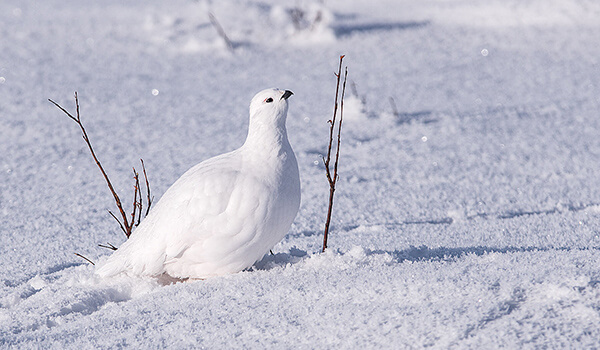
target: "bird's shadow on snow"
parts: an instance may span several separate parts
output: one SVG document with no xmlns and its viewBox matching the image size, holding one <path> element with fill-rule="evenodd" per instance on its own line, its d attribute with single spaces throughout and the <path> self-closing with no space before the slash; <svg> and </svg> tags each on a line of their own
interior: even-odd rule
<svg viewBox="0 0 600 350">
<path fill-rule="evenodd" d="M 294 264 L 304 259 L 309 254 L 305 251 L 294 247 L 292 247 L 288 253 L 279 253 L 269 254 L 265 255 L 262 259 L 254 264 L 249 270 L 269 270 L 273 268 L 278 267 L 285 266 L 289 264 Z"/>
</svg>

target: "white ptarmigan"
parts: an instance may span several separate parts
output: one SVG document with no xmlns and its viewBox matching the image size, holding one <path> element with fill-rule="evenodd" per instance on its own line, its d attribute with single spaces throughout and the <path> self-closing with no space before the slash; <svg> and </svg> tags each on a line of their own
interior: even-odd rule
<svg viewBox="0 0 600 350">
<path fill-rule="evenodd" d="M 123 272 L 127 274 L 158 277 L 166 275 L 175 278 L 204 278 L 238 272 L 252 265 L 260 259 L 284 237 L 298 212 L 300 201 L 300 182 L 297 161 L 288 139 L 285 123 L 288 109 L 288 98 L 293 94 L 290 90 L 266 89 L 256 94 L 251 101 L 248 135 L 244 144 L 237 150 L 211 158 L 191 168 L 170 187 L 125 243 L 95 270 L 101 276 L 115 275 Z"/>
</svg>

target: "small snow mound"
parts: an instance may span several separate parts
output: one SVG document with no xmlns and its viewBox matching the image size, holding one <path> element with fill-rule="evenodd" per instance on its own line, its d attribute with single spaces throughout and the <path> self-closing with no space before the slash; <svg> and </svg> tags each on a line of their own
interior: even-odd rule
<svg viewBox="0 0 600 350">
<path fill-rule="evenodd" d="M 312 269 L 331 269 L 340 270 L 355 269 L 359 266 L 379 266 L 388 265 L 395 259 L 389 252 L 376 250 L 374 251 L 368 249 L 360 246 L 354 246 L 345 252 L 328 249 L 324 252 L 315 254 L 306 259 L 304 267 Z"/>
<path fill-rule="evenodd" d="M 367 254 L 364 248 L 359 246 L 353 246 L 348 253 L 348 255 L 357 260 L 362 260 L 366 258 L 367 256 Z"/>
<path fill-rule="evenodd" d="M 447 213 L 448 217 L 454 222 L 466 221 L 466 215 L 463 209 L 454 209 L 452 210 L 448 210 Z"/>
<path fill-rule="evenodd" d="M 214 3 L 209 5 L 197 4 L 188 4 L 185 10 L 180 9 L 175 13 L 154 12 L 147 15 L 141 27 L 147 40 L 159 49 L 169 48 L 177 52 L 190 53 L 213 52 L 228 52 L 232 49 L 227 45 L 223 35 L 231 42 L 234 51 L 241 46 L 252 45 L 277 47 L 288 45 L 307 46 L 331 43 L 337 41 L 332 25 L 334 14 L 320 2 L 308 2 L 294 6 L 274 5 L 238 1 Z M 209 20 L 209 13 L 213 16 L 214 20 Z"/>
<path fill-rule="evenodd" d="M 600 205 L 592 205 L 594 206 L 590 206 L 586 208 L 586 211 L 593 213 L 600 213 Z"/>
<path fill-rule="evenodd" d="M 340 253 L 336 252 L 331 249 L 326 249 L 325 252 L 312 254 L 305 261 L 305 267 L 312 268 L 316 268 L 329 267 L 340 264 Z"/>
<path fill-rule="evenodd" d="M 365 109 L 365 107 L 361 99 L 353 95 L 351 95 L 344 98 L 344 120 L 352 122 L 355 121 L 363 121 L 367 119 L 367 115 Z"/>
<path fill-rule="evenodd" d="M 274 28 L 279 28 L 281 33 L 285 33 L 284 42 L 287 38 L 293 43 L 301 46 L 315 44 L 330 43 L 335 41 L 335 34 L 330 25 L 334 15 L 326 7 L 319 3 L 310 3 L 304 6 L 299 6 L 288 8 L 276 5 L 271 8 L 269 17 Z"/>
<path fill-rule="evenodd" d="M 35 277 L 30 280 L 29 281 L 29 285 L 35 289 L 40 290 L 47 286 L 47 283 L 38 275 L 35 276 Z"/>
<path fill-rule="evenodd" d="M 191 53 L 206 52 L 210 51 L 215 52 L 227 52 L 228 48 L 225 42 L 219 38 L 212 40 L 201 41 L 193 37 L 189 37 L 181 46 L 181 51 L 184 53 Z"/>
<path fill-rule="evenodd" d="M 557 300 L 568 299 L 572 299 L 576 293 L 574 289 L 568 286 L 563 285 L 551 284 L 549 283 L 544 285 L 540 292 L 542 298 L 546 299 Z"/>
</svg>

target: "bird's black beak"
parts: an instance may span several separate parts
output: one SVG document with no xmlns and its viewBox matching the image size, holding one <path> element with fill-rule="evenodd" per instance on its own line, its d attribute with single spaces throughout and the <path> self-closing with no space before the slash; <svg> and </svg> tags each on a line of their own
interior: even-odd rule
<svg viewBox="0 0 600 350">
<path fill-rule="evenodd" d="M 293 92 L 289 90 L 285 90 L 284 94 L 282 95 L 281 99 L 285 99 L 287 100 L 292 94 L 293 96 Z"/>
</svg>

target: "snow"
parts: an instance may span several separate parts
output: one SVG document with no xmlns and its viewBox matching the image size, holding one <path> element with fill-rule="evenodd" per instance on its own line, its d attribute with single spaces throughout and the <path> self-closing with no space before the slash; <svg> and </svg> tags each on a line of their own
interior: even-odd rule
<svg viewBox="0 0 600 350">
<path fill-rule="evenodd" d="M 258 3 L 239 0 L 216 3 L 190 1 L 127 3 L 111 0 L 85 4 L 71 0 L 36 2 L 7 0 L 0 3 L 0 348 L 157 348 L 471 348 L 597 348 L 600 328 L 600 176 L 600 123 L 599 4 L 584 0 L 472 1 L 302 1 L 289 5 L 269 0 Z M 96 246 L 100 243 L 122 244 L 124 236 L 105 210 L 113 207 L 112 199 L 81 138 L 77 126 L 46 100 L 50 98 L 73 111 L 73 91 L 78 90 L 84 123 L 96 150 L 116 188 L 129 204 L 132 191 L 131 168 L 143 158 L 157 199 L 186 170 L 206 158 L 238 148 L 247 130 L 247 104 L 256 91 L 273 86 L 294 91 L 288 117 L 288 133 L 298 159 L 302 184 L 302 207 L 289 233 L 273 252 L 248 271 L 216 278 L 164 286 L 150 279 L 96 277 L 92 266 L 72 254 L 77 252 L 95 261 L 111 252 Z M 333 110 L 334 76 L 341 53 L 349 69 L 348 116 L 343 131 L 340 172 L 328 251 L 320 253 L 328 189 L 321 158 L 326 149 L 329 118 Z M 208 11 L 214 14 L 234 45 L 230 51 L 209 22 Z M 306 16 L 296 25 L 288 15 L 296 5 Z M 320 10 L 322 20 L 310 24 Z"/>
</svg>

